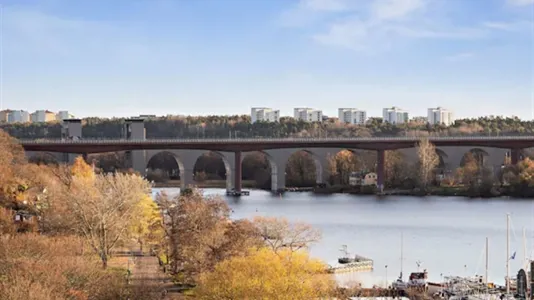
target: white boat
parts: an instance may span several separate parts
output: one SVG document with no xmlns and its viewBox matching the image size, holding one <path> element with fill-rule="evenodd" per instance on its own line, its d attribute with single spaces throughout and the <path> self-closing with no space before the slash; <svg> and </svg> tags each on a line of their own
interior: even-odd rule
<svg viewBox="0 0 534 300">
<path fill-rule="evenodd" d="M 328 271 L 332 273 L 341 273 L 364 272 L 369 272 L 373 271 L 373 267 L 374 263 L 372 259 L 357 255 L 351 256 L 347 250 L 347 245 L 343 245 L 340 251 L 342 252 L 342 256 L 338 258 L 337 263 L 330 265 Z"/>
</svg>

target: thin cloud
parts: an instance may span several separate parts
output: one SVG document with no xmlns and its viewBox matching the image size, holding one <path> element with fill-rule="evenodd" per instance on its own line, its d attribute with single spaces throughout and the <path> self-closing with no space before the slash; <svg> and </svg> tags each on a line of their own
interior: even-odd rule
<svg viewBox="0 0 534 300">
<path fill-rule="evenodd" d="M 496 30 L 511 31 L 515 31 L 530 30 L 532 25 L 533 25 L 533 21 L 520 20 L 518 21 L 507 22 L 495 21 L 483 22 L 482 24 L 484 27 Z"/>
<path fill-rule="evenodd" d="M 507 0 L 507 2 L 509 5 L 518 6 L 523 6 L 530 5 L 534 4 L 534 0 Z"/>
<path fill-rule="evenodd" d="M 314 16 L 316 22 L 311 24 L 315 27 L 319 24 L 320 31 L 312 34 L 312 40 L 320 44 L 358 50 L 382 49 L 388 48 L 403 39 L 474 39 L 484 37 L 487 33 L 481 28 L 458 27 L 453 25 L 445 25 L 433 20 L 433 14 L 441 10 L 429 6 L 439 4 L 438 2 L 429 0 L 378 0 L 360 1 L 358 6 L 348 5 L 349 1 L 330 2 L 323 0 L 304 0 L 299 3 L 298 9 L 291 11 L 296 16 Z M 315 6 L 310 5 L 311 1 L 321 1 L 322 5 L 315 4 Z M 308 18 L 307 22 L 313 22 L 312 18 Z M 325 22 L 318 23 L 319 19 Z"/>
<path fill-rule="evenodd" d="M 415 12 L 424 8 L 427 4 L 427 0 L 375 0 L 372 5 L 372 13 L 374 18 L 378 20 L 382 20 L 401 19 Z"/>
<path fill-rule="evenodd" d="M 18 6 L 9 6 L 4 9 L 4 18 L 5 52 L 9 51 L 32 56 L 40 55 L 67 58 L 83 58 L 84 61 L 93 57 L 104 58 L 115 62 L 140 63 L 139 57 L 143 57 L 144 62 L 158 58 L 157 52 L 161 51 L 151 45 L 148 35 L 144 35 L 142 30 L 136 30 L 129 24 L 116 24 L 111 22 L 97 21 L 61 17 L 41 11 L 34 7 Z"/>
<path fill-rule="evenodd" d="M 475 54 L 471 52 L 466 52 L 462 53 L 459 53 L 454 55 L 448 56 L 445 58 L 447 61 L 454 62 L 464 61 L 472 58 L 476 55 Z"/>
</svg>

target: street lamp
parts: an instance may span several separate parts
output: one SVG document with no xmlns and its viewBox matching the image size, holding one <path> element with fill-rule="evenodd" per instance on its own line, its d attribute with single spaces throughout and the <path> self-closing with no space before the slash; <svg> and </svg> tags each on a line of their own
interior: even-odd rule
<svg viewBox="0 0 534 300">
<path fill-rule="evenodd" d="M 386 267 L 386 290 L 388 287 L 388 265 L 386 265 L 385 269 Z"/>
</svg>

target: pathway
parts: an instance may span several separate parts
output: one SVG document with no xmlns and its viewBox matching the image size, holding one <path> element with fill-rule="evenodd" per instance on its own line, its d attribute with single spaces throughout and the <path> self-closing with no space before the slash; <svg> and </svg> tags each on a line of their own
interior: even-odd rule
<svg viewBox="0 0 534 300">
<path fill-rule="evenodd" d="M 175 299 L 180 299 L 180 295 L 175 293 L 165 293 L 166 290 L 172 290 L 173 284 L 168 276 L 161 271 L 157 257 L 153 256 L 143 255 L 144 256 L 139 255 L 134 257 L 134 263 L 135 265 L 132 271 L 131 284 L 134 288 L 138 287 L 141 289 L 136 291 L 144 296 L 145 294 L 148 299 L 162 299 L 166 300 Z"/>
</svg>

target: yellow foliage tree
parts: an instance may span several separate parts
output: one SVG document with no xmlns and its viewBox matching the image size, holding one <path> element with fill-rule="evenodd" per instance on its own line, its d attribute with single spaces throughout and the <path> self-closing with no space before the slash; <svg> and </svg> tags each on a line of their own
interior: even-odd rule
<svg viewBox="0 0 534 300">
<path fill-rule="evenodd" d="M 307 252 L 303 251 L 293 252 L 289 250 L 284 250 L 276 253 L 266 248 L 251 249 L 247 256 L 237 256 L 221 262 L 216 266 L 213 272 L 201 274 L 196 294 L 200 299 L 276 299 L 299 300 L 317 299 L 332 296 L 336 287 L 332 276 L 326 273 L 326 266 L 318 260 L 310 258 Z"/>
<path fill-rule="evenodd" d="M 163 238 L 164 234 L 161 222 L 161 215 L 158 207 L 150 195 L 144 195 L 137 204 L 135 208 L 129 229 L 130 235 L 140 246 L 140 251 L 143 251 L 143 246 L 149 244 L 160 242 Z"/>
<path fill-rule="evenodd" d="M 95 175 L 92 166 L 86 163 L 82 156 L 78 156 L 74 161 L 73 165 L 71 167 L 71 175 L 76 177 L 88 179 L 94 179 Z"/>
</svg>

